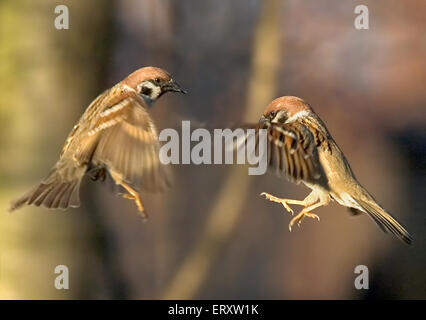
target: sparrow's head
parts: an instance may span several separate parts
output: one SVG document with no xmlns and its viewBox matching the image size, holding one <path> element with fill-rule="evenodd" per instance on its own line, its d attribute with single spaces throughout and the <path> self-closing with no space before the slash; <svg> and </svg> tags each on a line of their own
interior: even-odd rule
<svg viewBox="0 0 426 320">
<path fill-rule="evenodd" d="M 146 99 L 150 101 L 154 101 L 158 98 L 165 93 L 170 91 L 175 92 L 180 92 L 186 94 L 186 91 L 181 88 L 178 83 L 174 81 L 169 73 L 162 69 L 154 67 L 145 67 L 135 71 L 122 81 L 122 83 L 137 91 L 141 95 Z"/>
<path fill-rule="evenodd" d="M 295 117 L 304 116 L 312 110 L 306 102 L 300 98 L 293 96 L 283 96 L 272 101 L 266 108 L 259 122 L 262 124 L 266 122 L 273 123 L 285 123 L 290 119 L 294 119 Z"/>
</svg>

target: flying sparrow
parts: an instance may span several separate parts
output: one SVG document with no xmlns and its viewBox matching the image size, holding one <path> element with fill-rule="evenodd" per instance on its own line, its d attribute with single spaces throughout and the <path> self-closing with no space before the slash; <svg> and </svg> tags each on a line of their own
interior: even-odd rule
<svg viewBox="0 0 426 320">
<path fill-rule="evenodd" d="M 293 214 L 289 204 L 300 205 L 304 207 L 291 221 L 289 225 L 290 232 L 295 222 L 299 225 L 305 217 L 309 217 L 320 220 L 318 216 L 311 211 L 327 204 L 334 199 L 340 204 L 349 208 L 355 214 L 362 212 L 367 213 L 378 225 L 385 232 L 390 231 L 407 244 L 411 244 L 412 240 L 410 235 L 399 222 L 383 209 L 370 194 L 356 179 L 345 156 L 329 133 L 325 125 L 308 104 L 298 97 L 285 96 L 276 99 L 269 104 L 259 122 L 258 128 L 266 129 L 268 141 L 268 151 L 267 158 L 269 166 L 275 169 L 279 174 L 283 173 L 291 181 L 297 183 L 303 183 L 313 191 L 303 200 L 295 200 L 276 197 L 267 193 L 261 193 L 269 200 L 283 205 L 286 210 Z"/>
<path fill-rule="evenodd" d="M 147 217 L 139 192 L 144 191 L 160 191 L 167 185 L 167 169 L 159 162 L 159 145 L 156 128 L 149 114 L 148 110 L 152 103 L 168 91 L 186 93 L 172 78 L 169 73 L 159 68 L 151 67 L 144 67 L 132 73 L 123 80 L 97 97 L 88 107 L 67 138 L 59 159 L 48 176 L 26 194 L 11 204 L 10 211 L 14 210 L 26 204 L 39 206 L 43 205 L 49 208 L 59 208 L 78 207 L 80 203 L 79 198 L 79 186 L 84 175 L 90 176 L 94 181 L 99 179 L 103 181 L 108 172 L 117 185 L 121 186 L 125 192 L 124 197 L 134 200 L 142 217 Z"/>
</svg>

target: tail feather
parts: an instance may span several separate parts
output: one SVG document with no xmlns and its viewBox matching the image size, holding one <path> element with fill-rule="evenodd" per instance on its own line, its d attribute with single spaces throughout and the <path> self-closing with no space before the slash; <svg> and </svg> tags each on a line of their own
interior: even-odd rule
<svg viewBox="0 0 426 320">
<path fill-rule="evenodd" d="M 79 189 L 81 180 L 85 172 L 81 170 L 76 170 L 73 175 L 69 175 L 65 178 L 55 170 L 49 175 L 49 176 L 20 198 L 11 203 L 9 211 L 13 211 L 25 205 L 31 205 L 40 206 L 42 205 L 48 208 L 56 208 L 65 209 L 69 207 L 77 207 L 80 205 L 79 194 Z"/>
<path fill-rule="evenodd" d="M 375 202 L 357 199 L 356 198 L 357 203 L 362 207 L 384 232 L 390 232 L 397 236 L 401 240 L 406 243 L 410 245 L 412 244 L 413 240 L 411 236 L 408 232 L 400 223 L 377 204 Z"/>
</svg>

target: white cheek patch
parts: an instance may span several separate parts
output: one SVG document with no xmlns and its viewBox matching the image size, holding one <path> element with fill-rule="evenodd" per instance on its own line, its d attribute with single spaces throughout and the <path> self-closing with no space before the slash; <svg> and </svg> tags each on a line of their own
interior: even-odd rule
<svg viewBox="0 0 426 320">
<path fill-rule="evenodd" d="M 274 123 L 280 123 L 280 119 L 284 116 L 282 114 L 286 112 L 280 111 L 279 111 L 272 120 L 271 122 Z M 288 122 L 287 120 L 286 122 Z"/>
<path fill-rule="evenodd" d="M 153 84 L 153 83 L 149 81 L 145 81 L 140 84 L 139 84 L 137 88 L 138 92 L 141 92 L 142 87 L 150 88 L 151 89 L 151 93 L 148 95 L 147 96 L 152 100 L 154 100 L 158 98 L 161 93 L 161 89 L 160 87 Z"/>
</svg>

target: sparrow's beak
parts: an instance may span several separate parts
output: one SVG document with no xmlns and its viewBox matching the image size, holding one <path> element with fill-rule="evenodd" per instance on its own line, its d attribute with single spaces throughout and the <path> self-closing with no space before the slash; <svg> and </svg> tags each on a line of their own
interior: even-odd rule
<svg viewBox="0 0 426 320">
<path fill-rule="evenodd" d="M 175 92 L 179 92 L 185 94 L 188 92 L 182 88 L 178 83 L 173 80 L 170 80 L 170 81 L 164 84 L 163 85 L 161 88 L 163 93 L 170 91 Z"/>
<path fill-rule="evenodd" d="M 261 118 L 259 120 L 259 126 L 261 127 L 265 127 L 268 121 L 269 123 L 269 121 L 266 117 L 262 116 L 261 116 Z"/>
</svg>

